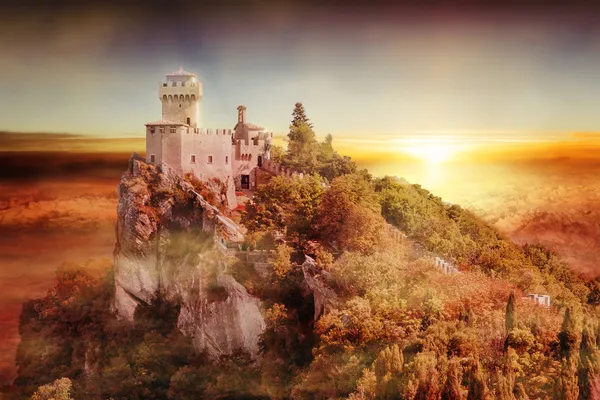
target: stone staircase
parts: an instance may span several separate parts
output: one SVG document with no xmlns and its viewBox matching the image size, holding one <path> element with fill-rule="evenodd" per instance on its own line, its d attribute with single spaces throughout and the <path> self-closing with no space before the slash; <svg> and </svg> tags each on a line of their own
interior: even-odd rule
<svg viewBox="0 0 600 400">
<path fill-rule="evenodd" d="M 451 262 L 428 250 L 420 243 L 409 239 L 407 235 L 391 224 L 388 224 L 388 230 L 389 234 L 394 240 L 410 244 L 415 254 L 419 257 L 431 258 L 434 262 L 435 266 L 439 268 L 443 273 L 449 275 L 461 273 L 459 269 Z"/>
</svg>

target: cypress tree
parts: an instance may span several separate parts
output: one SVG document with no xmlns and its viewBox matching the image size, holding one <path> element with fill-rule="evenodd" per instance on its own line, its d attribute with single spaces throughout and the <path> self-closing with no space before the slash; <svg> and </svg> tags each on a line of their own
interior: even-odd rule
<svg viewBox="0 0 600 400">
<path fill-rule="evenodd" d="M 567 308 L 559 335 L 559 345 L 560 349 L 561 365 L 558 377 L 555 384 L 553 398 L 556 400 L 576 400 L 579 395 L 579 390 L 577 372 L 577 341 L 578 337 L 576 329 L 576 322 L 570 308 Z"/>
<path fill-rule="evenodd" d="M 596 376 L 600 373 L 600 352 L 596 346 L 596 337 L 591 327 L 586 324 L 582 333 L 578 371 L 579 398 L 583 400 L 588 400 L 592 398 L 592 385 Z"/>
<path fill-rule="evenodd" d="M 561 329 L 561 332 L 559 333 L 560 353 L 561 357 L 567 359 L 571 359 L 575 352 L 576 351 L 577 339 L 576 323 L 570 308 L 566 309 Z"/>
<path fill-rule="evenodd" d="M 505 325 L 507 335 L 511 331 L 517 327 L 516 301 L 514 292 L 511 292 L 508 299 L 506 310 Z"/>
<path fill-rule="evenodd" d="M 391 347 L 387 347 L 380 352 L 374 363 L 374 369 L 376 380 L 376 386 L 375 391 L 378 399 L 396 399 L 399 395 L 399 389 L 400 375 L 403 363 L 402 354 L 397 344 Z"/>
<path fill-rule="evenodd" d="M 444 387 L 442 391 L 441 400 L 462 400 L 462 395 L 460 381 L 460 374 L 459 365 L 458 361 L 451 361 L 448 366 L 447 377 Z"/>
<path fill-rule="evenodd" d="M 514 396 L 513 392 L 515 385 L 515 368 L 518 358 L 516 351 L 508 346 L 502 358 L 501 368 L 497 371 L 498 393 L 498 400 L 513 400 Z"/>
<path fill-rule="evenodd" d="M 391 373 L 396 375 L 401 373 L 402 372 L 403 362 L 403 356 L 402 351 L 400 351 L 398 344 L 394 344 L 391 349 L 391 360 L 390 367 Z"/>
<path fill-rule="evenodd" d="M 469 376 L 469 382 L 467 400 L 485 400 L 486 396 L 486 387 L 483 374 L 480 367 L 479 363 L 476 359 L 472 364 Z"/>
</svg>

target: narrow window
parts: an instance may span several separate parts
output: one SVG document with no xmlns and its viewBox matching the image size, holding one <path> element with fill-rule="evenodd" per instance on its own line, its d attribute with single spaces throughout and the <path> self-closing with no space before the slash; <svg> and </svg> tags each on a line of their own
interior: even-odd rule
<svg viewBox="0 0 600 400">
<path fill-rule="evenodd" d="M 166 128 L 162 127 L 160 128 L 159 129 L 160 134 L 161 133 L 165 133 L 165 129 Z"/>
<path fill-rule="evenodd" d="M 187 117 L 186 122 L 189 126 L 191 123 L 190 117 Z"/>
<path fill-rule="evenodd" d="M 225 156 L 225 163 L 228 164 L 228 156 Z"/>
<path fill-rule="evenodd" d="M 195 163 L 196 161 L 196 157 L 195 155 L 191 155 L 191 163 Z"/>
<path fill-rule="evenodd" d="M 153 134 L 155 133 L 155 128 L 153 127 L 150 128 L 150 133 Z"/>
<path fill-rule="evenodd" d="M 208 156 L 208 163 L 211 164 L 213 163 L 213 158 L 212 156 Z"/>
<path fill-rule="evenodd" d="M 150 156 L 150 162 L 154 163 L 155 161 L 155 156 L 156 155 L 152 154 Z"/>
</svg>

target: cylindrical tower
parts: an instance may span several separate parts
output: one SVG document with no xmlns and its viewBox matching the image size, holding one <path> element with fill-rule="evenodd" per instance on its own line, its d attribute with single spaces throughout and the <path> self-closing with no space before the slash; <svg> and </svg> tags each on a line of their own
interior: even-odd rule
<svg viewBox="0 0 600 400">
<path fill-rule="evenodd" d="M 163 120 L 186 124 L 196 128 L 199 124 L 199 107 L 202 96 L 202 87 L 201 83 L 197 81 L 195 74 L 184 71 L 181 67 L 180 70 L 166 75 L 166 81 L 159 84 L 159 98 L 162 103 L 162 116 Z"/>
</svg>

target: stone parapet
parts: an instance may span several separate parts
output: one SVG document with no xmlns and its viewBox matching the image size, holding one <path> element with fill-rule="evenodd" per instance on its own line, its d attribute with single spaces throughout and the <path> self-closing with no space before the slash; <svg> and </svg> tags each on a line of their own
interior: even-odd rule
<svg viewBox="0 0 600 400">
<path fill-rule="evenodd" d="M 278 176 L 295 177 L 304 178 L 304 173 L 296 170 L 290 167 L 284 166 L 271 160 L 264 160 L 260 167 L 271 173 Z"/>
</svg>

